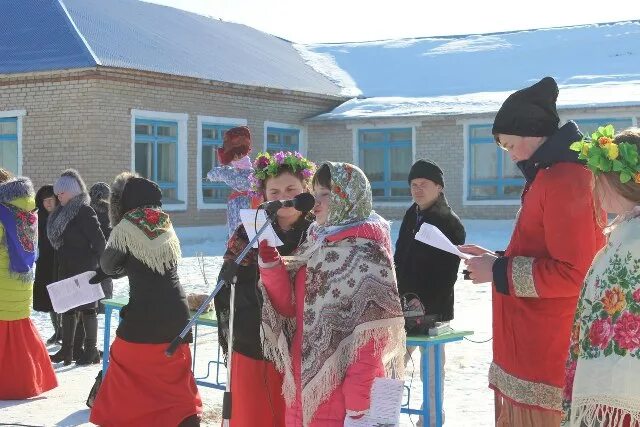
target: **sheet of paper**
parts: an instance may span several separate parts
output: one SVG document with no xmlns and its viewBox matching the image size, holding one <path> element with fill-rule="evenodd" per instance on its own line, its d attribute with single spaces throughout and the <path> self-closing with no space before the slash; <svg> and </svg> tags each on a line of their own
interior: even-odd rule
<svg viewBox="0 0 640 427">
<path fill-rule="evenodd" d="M 385 378 L 375 378 L 371 392 L 371 405 L 368 414 L 359 419 L 353 419 L 348 416 L 345 418 L 344 427 L 398 427 L 400 422 L 400 411 L 404 387 L 404 382 L 400 380 Z"/>
<path fill-rule="evenodd" d="M 67 279 L 49 284 L 47 287 L 55 313 L 63 313 L 73 308 L 102 299 L 105 297 L 100 283 L 90 285 L 89 280 L 95 275 L 95 271 L 88 271 Z"/>
<path fill-rule="evenodd" d="M 258 231 L 264 224 L 267 220 L 264 210 L 258 210 L 258 215 L 256 220 L 256 209 L 240 209 L 240 215 L 241 219 L 247 233 L 249 240 L 253 239 Z M 277 247 L 283 245 L 283 243 L 279 238 L 270 224 L 260 237 L 259 242 L 266 239 L 270 247 Z M 258 241 L 253 245 L 254 249 L 258 247 Z"/>
<path fill-rule="evenodd" d="M 450 253 L 454 254 L 463 259 L 470 259 L 471 256 L 462 252 L 436 227 L 431 224 L 423 223 L 419 231 L 415 234 L 415 239 L 429 245 Z"/>
</svg>

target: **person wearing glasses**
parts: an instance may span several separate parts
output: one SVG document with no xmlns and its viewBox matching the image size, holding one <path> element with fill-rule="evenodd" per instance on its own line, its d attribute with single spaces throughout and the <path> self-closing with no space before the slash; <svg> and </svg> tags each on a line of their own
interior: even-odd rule
<svg viewBox="0 0 640 427">
<path fill-rule="evenodd" d="M 466 262 L 473 283 L 492 282 L 493 330 L 493 359 L 489 373 L 489 382 L 496 395 L 496 417 L 498 426 L 558 426 L 561 420 L 563 388 L 565 380 L 565 363 L 573 317 L 580 289 L 592 260 L 604 243 L 602 225 L 604 221 L 603 211 L 595 207 L 593 193 L 594 176 L 578 159 L 578 153 L 570 149 L 571 144 L 583 138 L 575 122 L 569 121 L 560 128 L 556 105 L 559 90 L 554 78 L 546 77 L 532 86 L 518 91 L 509 96 L 496 115 L 492 131 L 497 143 L 506 150 L 525 176 L 526 182 L 522 196 L 522 204 L 509 245 L 502 256 L 474 245 L 461 246 L 461 250 L 475 256 Z"/>
</svg>

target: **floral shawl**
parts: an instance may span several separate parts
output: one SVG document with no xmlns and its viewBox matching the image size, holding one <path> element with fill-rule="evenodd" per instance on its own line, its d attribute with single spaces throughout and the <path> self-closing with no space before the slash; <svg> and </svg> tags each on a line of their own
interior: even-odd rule
<svg viewBox="0 0 640 427">
<path fill-rule="evenodd" d="M 9 272 L 13 276 L 28 284 L 33 283 L 35 272 L 35 263 L 37 255 L 37 230 L 38 222 L 37 213 L 23 210 L 10 203 L 19 197 L 34 197 L 34 190 L 31 182 L 28 178 L 18 177 L 0 185 L 0 221 L 4 227 L 5 235 L 2 243 L 6 246 L 9 258 Z"/>
<path fill-rule="evenodd" d="M 622 426 L 625 419 L 632 426 L 640 426 L 640 217 L 633 215 L 623 221 L 612 230 L 606 246 L 596 257 L 585 281 L 578 304 L 571 339 L 563 404 L 565 423 L 575 426 Z"/>
<path fill-rule="evenodd" d="M 303 314 L 304 325 L 295 325 L 295 319 L 282 317 L 272 306 L 265 290 L 262 317 L 263 350 L 266 357 L 272 361 L 284 376 L 283 393 L 289 407 L 294 403 L 296 393 L 289 344 L 296 328 L 303 327 L 301 373 L 303 420 L 305 427 L 310 423 L 316 410 L 344 380 L 346 370 L 354 361 L 360 348 L 373 339 L 377 355 L 381 358 L 389 376 L 403 377 L 403 356 L 405 349 L 404 323 L 393 264 L 388 223 L 372 211 L 371 191 L 367 178 L 361 170 L 349 164 L 328 163 L 332 177 L 332 185 L 328 221 L 323 227 L 314 222 L 310 228 L 309 237 L 292 256 L 286 267 L 293 277 L 303 264 L 307 268 Z M 345 239 L 328 241 L 327 236 L 347 231 Z"/>
<path fill-rule="evenodd" d="M 157 207 L 140 207 L 126 212 L 121 221 L 114 226 L 107 245 L 124 253 L 129 253 L 150 268 L 161 274 L 165 274 L 165 270 L 177 264 L 181 256 L 180 244 L 171 222 L 169 216 Z"/>
</svg>

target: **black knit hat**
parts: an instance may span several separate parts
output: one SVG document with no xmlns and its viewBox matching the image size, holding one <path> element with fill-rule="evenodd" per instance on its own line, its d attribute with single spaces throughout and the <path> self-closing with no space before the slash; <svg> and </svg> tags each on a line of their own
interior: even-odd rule
<svg viewBox="0 0 640 427">
<path fill-rule="evenodd" d="M 443 173 L 439 166 L 434 162 L 430 160 L 418 159 L 412 166 L 408 178 L 409 184 L 413 179 L 420 178 L 424 178 L 432 181 L 440 186 L 444 187 L 444 182 Z"/>
<path fill-rule="evenodd" d="M 120 202 L 124 213 L 125 212 L 139 207 L 148 206 L 162 206 L 162 194 L 160 188 L 155 182 L 139 177 L 131 177 L 126 183 L 123 190 Z"/>
<path fill-rule="evenodd" d="M 532 86 L 514 92 L 505 100 L 495 118 L 492 131 L 493 135 L 504 134 L 522 136 L 550 136 L 558 130 L 559 118 L 556 108 L 556 103 L 559 92 L 556 81 L 550 77 L 546 77 Z"/>
</svg>

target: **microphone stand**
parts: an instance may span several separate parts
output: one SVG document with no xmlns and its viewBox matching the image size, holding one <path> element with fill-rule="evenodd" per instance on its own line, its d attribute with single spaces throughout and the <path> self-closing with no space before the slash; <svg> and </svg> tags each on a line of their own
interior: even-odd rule
<svg viewBox="0 0 640 427">
<path fill-rule="evenodd" d="M 233 329 L 235 309 L 235 287 L 237 280 L 237 271 L 243 260 L 264 231 L 272 224 L 281 205 L 276 204 L 265 208 L 266 217 L 266 221 L 247 245 L 234 261 L 223 273 L 215 288 L 201 305 L 187 324 L 177 337 L 172 341 L 165 351 L 166 357 L 171 357 L 175 352 L 202 313 L 225 284 L 229 283 L 231 287 L 230 296 L 230 305 L 229 334 L 227 352 L 228 356 L 227 361 L 227 380 L 223 399 L 222 416 L 224 426 L 228 426 L 231 418 L 232 401 L 231 390 L 231 379 L 233 339 Z"/>
</svg>

